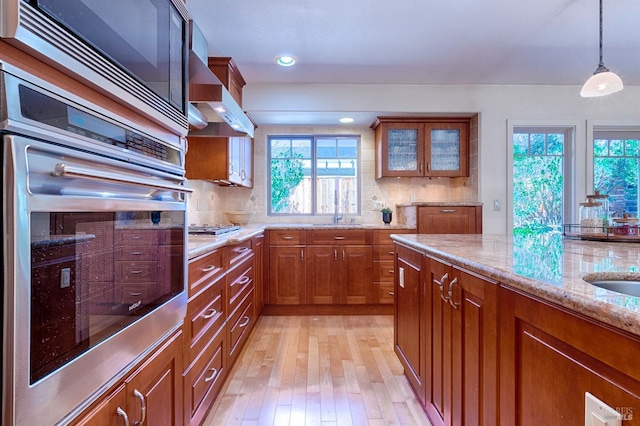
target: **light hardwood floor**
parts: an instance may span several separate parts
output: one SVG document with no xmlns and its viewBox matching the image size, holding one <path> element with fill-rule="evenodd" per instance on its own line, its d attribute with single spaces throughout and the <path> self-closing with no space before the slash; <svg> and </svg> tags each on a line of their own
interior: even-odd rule
<svg viewBox="0 0 640 426">
<path fill-rule="evenodd" d="M 393 316 L 262 316 L 259 320 L 238 361 L 203 425 L 208 426 L 235 425 L 322 425 L 431 425 L 404 376 L 402 368 L 393 350 Z"/>
</svg>

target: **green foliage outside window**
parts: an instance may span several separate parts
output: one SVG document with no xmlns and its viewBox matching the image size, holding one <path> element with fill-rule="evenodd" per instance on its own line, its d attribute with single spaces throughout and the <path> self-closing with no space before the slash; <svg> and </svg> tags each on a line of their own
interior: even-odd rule
<svg viewBox="0 0 640 426">
<path fill-rule="evenodd" d="M 274 213 L 279 213 L 291 211 L 291 196 L 304 178 L 302 154 L 293 153 L 290 158 L 285 155 L 271 160 L 271 211 Z"/>
</svg>

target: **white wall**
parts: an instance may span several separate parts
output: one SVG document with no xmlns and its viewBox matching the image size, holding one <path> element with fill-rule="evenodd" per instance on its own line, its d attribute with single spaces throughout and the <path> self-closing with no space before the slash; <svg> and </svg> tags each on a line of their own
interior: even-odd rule
<svg viewBox="0 0 640 426">
<path fill-rule="evenodd" d="M 471 85 L 445 86 L 413 85 L 350 85 L 316 84 L 287 85 L 283 84 L 261 85 L 248 84 L 243 91 L 243 106 L 248 112 L 291 111 L 325 112 L 334 111 L 359 111 L 419 113 L 479 113 L 479 201 L 484 202 L 483 227 L 485 233 L 503 233 L 507 231 L 508 191 L 508 122 L 545 122 L 582 127 L 578 133 L 580 140 L 576 140 L 576 149 L 586 151 L 589 138 L 587 126 L 612 123 L 640 126 L 640 87 L 627 87 L 621 92 L 607 97 L 586 99 L 579 96 L 580 86 L 527 86 L 495 85 L 475 86 Z M 578 194 L 586 194 L 586 155 L 582 151 L 578 158 L 576 182 Z M 497 212 L 492 210 L 494 198 L 502 200 L 502 210 Z"/>
</svg>

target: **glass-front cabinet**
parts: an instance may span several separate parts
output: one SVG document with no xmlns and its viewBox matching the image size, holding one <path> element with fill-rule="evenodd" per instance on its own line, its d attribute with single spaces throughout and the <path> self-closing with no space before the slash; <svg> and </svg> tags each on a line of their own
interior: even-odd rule
<svg viewBox="0 0 640 426">
<path fill-rule="evenodd" d="M 439 118 L 393 117 L 378 117 L 371 127 L 375 129 L 376 155 L 376 178 L 391 177 L 464 177 L 469 176 L 469 118 Z"/>
</svg>

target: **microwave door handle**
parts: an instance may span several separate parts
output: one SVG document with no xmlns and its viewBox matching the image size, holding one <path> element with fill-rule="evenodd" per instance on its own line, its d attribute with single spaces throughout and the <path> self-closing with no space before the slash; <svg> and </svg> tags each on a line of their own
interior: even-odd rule
<svg viewBox="0 0 640 426">
<path fill-rule="evenodd" d="M 52 174 L 57 177 L 80 178 L 103 181 L 114 183 L 122 183 L 139 186 L 156 188 L 162 190 L 169 190 L 184 193 L 192 193 L 193 189 L 183 186 L 157 182 L 141 179 L 128 179 L 112 173 L 72 166 L 62 163 L 57 163 Z"/>
</svg>

